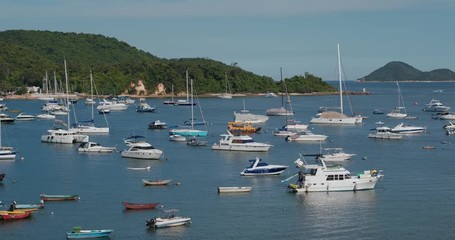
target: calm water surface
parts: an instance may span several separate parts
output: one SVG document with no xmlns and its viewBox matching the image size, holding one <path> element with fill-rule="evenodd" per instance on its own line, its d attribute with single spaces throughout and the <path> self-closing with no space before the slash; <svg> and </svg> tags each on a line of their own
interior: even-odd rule
<svg viewBox="0 0 455 240">
<path fill-rule="evenodd" d="M 374 191 L 297 194 L 288 193 L 282 180 L 295 174 L 294 162 L 300 153 L 318 153 L 320 144 L 286 143 L 283 138 L 272 136 L 271 131 L 283 125 L 285 118 L 272 116 L 263 127 L 262 133 L 253 135 L 255 140 L 275 145 L 266 153 L 241 153 L 214 151 L 208 147 L 191 147 L 181 143 L 169 142 L 167 130 L 149 130 L 146 125 L 156 119 L 167 122 L 169 126 L 177 125 L 190 118 L 190 107 L 162 106 L 162 99 L 148 99 L 149 104 L 157 106 L 156 113 L 136 113 L 133 105 L 123 112 L 113 112 L 107 117 L 111 132 L 105 135 L 92 135 L 90 139 L 106 146 L 116 146 L 118 150 L 126 149 L 121 139 L 131 134 L 144 135 L 156 147 L 165 151 L 165 159 L 158 161 L 122 159 L 120 153 L 102 154 L 82 154 L 77 152 L 77 146 L 40 143 L 40 136 L 53 126 L 53 121 L 39 120 L 2 125 L 2 144 L 13 146 L 19 151 L 16 161 L 0 161 L 0 172 L 6 172 L 8 177 L 0 186 L 0 200 L 7 205 L 14 200 L 20 203 L 38 203 L 40 193 L 55 194 L 80 194 L 81 200 L 66 202 L 49 202 L 44 209 L 38 211 L 29 219 L 12 222 L 0 222 L 0 239 L 65 239 L 65 233 L 75 226 L 91 229 L 114 229 L 113 239 L 453 239 L 455 220 L 455 175 L 451 173 L 455 166 L 454 155 L 455 137 L 445 135 L 442 126 L 447 122 L 431 119 L 431 114 L 420 110 L 433 98 L 441 100 L 444 104 L 455 108 L 455 83 L 400 83 L 401 89 L 408 113 L 419 118 L 405 123 L 427 127 L 428 132 L 399 141 L 375 140 L 367 138 L 369 130 L 381 119 L 391 128 L 401 122 L 371 113 L 376 107 L 388 112 L 398 104 L 396 83 L 348 83 L 348 90 L 360 91 L 364 88 L 373 94 L 366 96 L 351 96 L 350 100 L 356 112 L 369 116 L 362 125 L 341 127 L 310 125 L 311 130 L 316 133 L 329 135 L 329 140 L 322 143 L 322 147 L 343 147 L 346 152 L 358 154 L 344 166 L 354 173 L 369 169 L 383 169 L 385 177 Z M 243 99 L 250 112 L 264 114 L 266 109 L 281 106 L 281 98 L 241 97 L 228 100 L 213 98 L 199 98 L 205 119 L 210 122 L 208 140 L 210 144 L 218 141 L 219 135 L 225 133 L 227 122 L 233 119 L 233 111 L 243 110 Z M 148 231 L 144 221 L 162 214 L 159 209 L 143 211 L 124 211 L 121 201 L 142 202 L 160 202 L 166 208 L 180 209 L 179 215 L 190 216 L 193 220 L 190 226 Z M 337 106 L 338 96 L 292 96 L 292 103 L 297 119 L 307 124 L 320 106 Z M 263 177 L 242 177 L 239 173 L 256 155 L 273 164 L 285 164 L 290 166 L 281 176 Z M 36 115 L 40 113 L 43 101 L 5 100 L 9 109 L 20 110 Z M 253 186 L 253 192 L 244 194 L 217 194 L 217 186 Z M 175 185 L 164 187 L 143 187 L 142 178 L 172 178 Z M 78 119 L 89 119 L 91 109 L 81 101 L 75 106 Z M 130 171 L 126 167 L 143 167 L 151 165 L 151 171 Z M 102 116 L 96 115 L 96 123 L 102 126 L 106 124 Z M 435 150 L 423 150 L 422 145 L 435 145 Z M 200 119 L 200 113 L 197 107 L 194 114 Z M 441 88 L 444 92 L 433 92 Z"/>
</svg>

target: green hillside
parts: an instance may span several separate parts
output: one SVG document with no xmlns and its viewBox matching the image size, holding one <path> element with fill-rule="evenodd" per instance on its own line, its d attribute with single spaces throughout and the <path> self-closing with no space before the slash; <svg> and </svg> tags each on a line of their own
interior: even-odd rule
<svg viewBox="0 0 455 240">
<path fill-rule="evenodd" d="M 42 80 L 47 71 L 52 81 L 55 71 L 57 82 L 64 80 L 64 71 L 63 60 L 66 59 L 71 88 L 74 92 L 89 93 L 89 72 L 93 70 L 93 75 L 99 94 L 120 94 L 126 90 L 131 94 L 135 94 L 134 89 L 129 89 L 130 83 L 142 80 L 146 88 L 152 93 L 158 83 L 163 83 L 168 87 L 174 84 L 175 92 L 185 92 L 185 72 L 188 68 L 190 78 L 194 79 L 198 94 L 225 92 L 224 82 L 226 72 L 233 93 L 251 93 L 276 92 L 282 89 L 278 82 L 267 76 L 259 76 L 234 65 L 227 65 L 221 62 L 209 59 L 201 58 L 169 59 L 160 58 L 149 53 L 138 49 L 114 38 L 92 34 L 43 31 L 15 30 L 0 31 L 0 87 L 2 91 L 14 90 L 24 86 L 42 86 Z M 309 92 L 332 91 L 337 91 L 321 79 L 310 74 L 305 74 L 305 77 L 297 77 L 299 83 L 288 87 L 289 91 L 303 93 Z"/>
<path fill-rule="evenodd" d="M 363 81 L 444 81 L 455 80 L 455 73 L 448 69 L 441 69 L 435 70 L 428 72 L 423 72 L 405 63 L 397 61 L 393 61 L 388 63 L 384 66 L 374 71 L 368 75 L 358 80 Z"/>
</svg>

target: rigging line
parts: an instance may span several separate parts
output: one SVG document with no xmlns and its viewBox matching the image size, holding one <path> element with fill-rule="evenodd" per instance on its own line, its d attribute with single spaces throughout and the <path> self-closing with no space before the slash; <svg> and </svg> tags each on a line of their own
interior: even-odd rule
<svg viewBox="0 0 455 240">
<path fill-rule="evenodd" d="M 96 96 L 98 97 L 98 101 L 100 99 L 99 96 L 100 96 L 97 89 L 96 85 L 93 80 L 93 86 L 95 90 Z M 106 115 L 108 114 L 101 114 L 104 116 L 105 120 L 107 126 L 109 127 L 109 123 L 108 122 L 107 117 Z M 93 106 L 95 103 L 95 101 L 92 105 L 93 108 L 95 106 Z M 93 99 L 92 99 L 93 101 L 95 100 Z"/>
</svg>

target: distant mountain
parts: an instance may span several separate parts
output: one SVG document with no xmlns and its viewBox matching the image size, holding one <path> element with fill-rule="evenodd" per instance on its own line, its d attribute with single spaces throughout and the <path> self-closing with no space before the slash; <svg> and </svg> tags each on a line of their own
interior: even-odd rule
<svg viewBox="0 0 455 240">
<path fill-rule="evenodd" d="M 448 69 L 439 69 L 428 72 L 424 72 L 417 69 L 403 62 L 397 61 L 393 61 L 388 63 L 384 66 L 374 71 L 368 75 L 357 80 L 362 81 L 448 81 L 455 80 L 455 72 Z"/>
</svg>

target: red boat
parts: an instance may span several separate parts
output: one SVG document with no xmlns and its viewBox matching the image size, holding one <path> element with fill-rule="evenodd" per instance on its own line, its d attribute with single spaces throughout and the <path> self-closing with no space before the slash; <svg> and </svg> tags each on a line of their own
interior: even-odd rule
<svg viewBox="0 0 455 240">
<path fill-rule="evenodd" d="M 126 209 L 132 209 L 136 210 L 145 209 L 151 209 L 155 208 L 160 204 L 158 203 L 138 203 L 122 202 Z"/>
<path fill-rule="evenodd" d="M 32 213 L 32 211 L 0 211 L 0 217 L 4 220 L 12 220 L 23 219 L 29 217 Z"/>
</svg>

